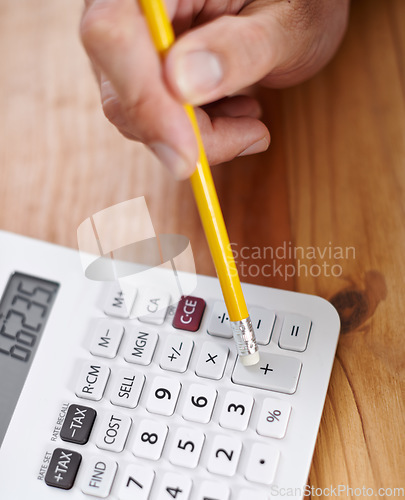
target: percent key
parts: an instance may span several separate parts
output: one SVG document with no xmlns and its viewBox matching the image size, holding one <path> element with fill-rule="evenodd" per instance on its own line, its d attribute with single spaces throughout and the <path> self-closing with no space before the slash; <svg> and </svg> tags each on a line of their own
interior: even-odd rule
<svg viewBox="0 0 405 500">
<path fill-rule="evenodd" d="M 286 432 L 291 411 L 291 407 L 287 402 L 271 398 L 266 398 L 263 402 L 262 408 L 259 417 L 257 427 L 257 432 L 263 436 L 276 438 L 280 439 L 284 437 Z"/>
</svg>

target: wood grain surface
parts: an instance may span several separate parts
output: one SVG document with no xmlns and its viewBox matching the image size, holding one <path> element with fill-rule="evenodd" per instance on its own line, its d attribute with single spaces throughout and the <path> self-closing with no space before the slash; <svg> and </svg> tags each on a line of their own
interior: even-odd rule
<svg viewBox="0 0 405 500">
<path fill-rule="evenodd" d="M 354 488 L 373 488 L 374 497 L 388 498 L 377 489 L 405 487 L 405 347 L 405 285 L 405 0 L 353 0 L 349 31 L 336 57 L 320 74 L 304 84 L 283 91 L 258 90 L 265 118 L 273 136 L 270 151 L 213 168 L 213 173 L 243 281 L 317 294 L 332 301 L 342 317 L 342 330 L 309 480 L 313 488 L 350 487 L 340 498 L 364 498 Z M 145 196 L 157 233 L 180 233 L 191 239 L 199 274 L 215 274 L 188 182 L 175 182 L 143 146 L 125 141 L 105 119 L 99 105 L 98 91 L 77 35 L 82 0 L 0 0 L 0 229 L 6 230 L 76 248 L 76 229 L 83 220 L 99 210 L 139 196 Z"/>
</svg>

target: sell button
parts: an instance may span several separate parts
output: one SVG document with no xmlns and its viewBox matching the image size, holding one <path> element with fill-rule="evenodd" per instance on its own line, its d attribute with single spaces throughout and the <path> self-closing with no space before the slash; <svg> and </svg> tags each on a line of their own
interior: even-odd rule
<svg viewBox="0 0 405 500">
<path fill-rule="evenodd" d="M 195 332 L 199 329 L 199 328 L 206 304 L 204 300 L 198 297 L 186 296 L 179 301 L 173 322 L 173 327 L 178 329 Z"/>
</svg>

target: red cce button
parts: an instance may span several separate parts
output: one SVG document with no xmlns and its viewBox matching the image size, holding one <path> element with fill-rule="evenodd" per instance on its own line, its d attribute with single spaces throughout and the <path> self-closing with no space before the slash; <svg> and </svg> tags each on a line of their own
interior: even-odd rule
<svg viewBox="0 0 405 500">
<path fill-rule="evenodd" d="M 200 298 L 191 296 L 185 296 L 180 300 L 172 323 L 174 328 L 194 332 L 198 330 L 199 328 L 206 304 L 204 300 Z"/>
</svg>

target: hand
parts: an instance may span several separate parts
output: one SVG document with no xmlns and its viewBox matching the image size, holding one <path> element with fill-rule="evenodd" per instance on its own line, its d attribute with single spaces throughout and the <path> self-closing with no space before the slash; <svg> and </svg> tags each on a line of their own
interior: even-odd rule
<svg viewBox="0 0 405 500">
<path fill-rule="evenodd" d="M 272 87 L 290 86 L 308 78 L 325 65 L 337 49 L 346 28 L 349 0 L 165 0 L 178 38 L 162 64 L 155 50 L 137 0 L 85 0 L 86 4 L 81 24 L 82 41 L 91 60 L 100 84 L 101 99 L 106 116 L 126 137 L 146 143 L 178 178 L 185 178 L 193 172 L 198 156 L 197 146 L 190 124 L 182 106 L 183 101 L 198 106 L 196 110 L 209 162 L 214 164 L 226 161 L 238 156 L 267 150 L 270 140 L 269 132 L 260 119 L 260 105 L 253 98 L 236 94 L 256 83 Z"/>
</svg>

